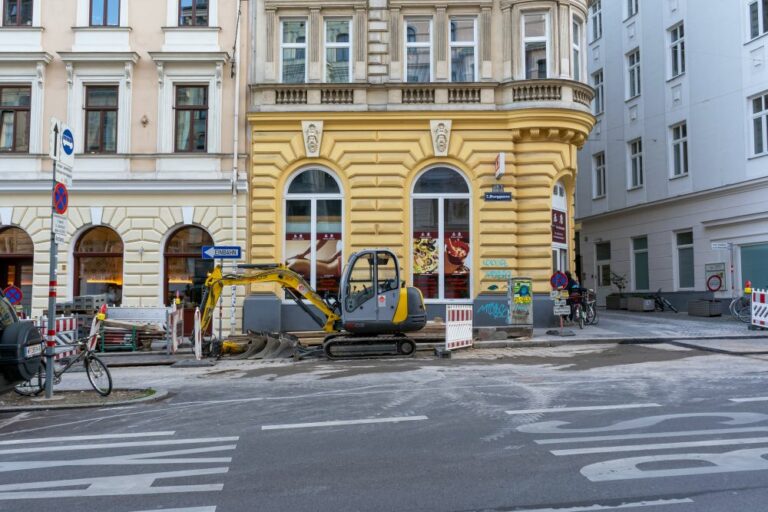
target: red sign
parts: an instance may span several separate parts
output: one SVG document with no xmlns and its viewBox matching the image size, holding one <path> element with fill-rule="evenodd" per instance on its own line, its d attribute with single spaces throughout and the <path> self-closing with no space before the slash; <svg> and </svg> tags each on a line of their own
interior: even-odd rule
<svg viewBox="0 0 768 512">
<path fill-rule="evenodd" d="M 706 284 L 709 291 L 714 292 L 719 291 L 722 287 L 722 279 L 719 275 L 711 275 L 708 279 Z"/>
<path fill-rule="evenodd" d="M 568 285 L 569 280 L 565 273 L 560 271 L 556 271 L 551 277 L 550 282 L 553 289 L 558 290 L 564 290 Z"/>
<path fill-rule="evenodd" d="M 558 210 L 552 210 L 552 242 L 556 243 L 567 244 L 566 223 L 566 213 Z"/>
<path fill-rule="evenodd" d="M 10 286 L 4 290 L 3 294 L 10 303 L 12 305 L 16 305 L 20 304 L 23 298 L 23 293 L 21 289 L 15 286 Z"/>
<path fill-rule="evenodd" d="M 57 182 L 53 190 L 53 202 L 56 213 L 62 215 L 66 213 L 68 205 L 68 192 L 66 186 L 62 183 Z"/>
</svg>

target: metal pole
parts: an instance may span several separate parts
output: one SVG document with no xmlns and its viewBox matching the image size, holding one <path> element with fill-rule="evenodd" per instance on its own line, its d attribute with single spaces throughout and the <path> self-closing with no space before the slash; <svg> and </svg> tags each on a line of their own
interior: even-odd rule
<svg viewBox="0 0 768 512">
<path fill-rule="evenodd" d="M 237 203 L 238 199 L 237 188 L 238 175 L 239 141 L 240 81 L 240 75 L 239 71 L 240 63 L 239 57 L 240 43 L 240 23 L 242 11 L 241 6 L 241 0 L 237 0 L 237 9 L 235 43 L 233 50 L 233 57 L 232 70 L 234 81 L 234 111 L 233 144 L 233 160 L 232 181 L 231 185 L 232 193 L 232 240 L 233 246 L 238 246 L 237 227 Z M 236 286 L 232 285 L 231 290 L 230 325 L 230 336 L 234 336 L 236 332 Z"/>
<path fill-rule="evenodd" d="M 55 205 L 54 190 L 56 183 L 56 162 L 54 159 L 53 164 L 51 196 L 51 223 L 49 285 L 48 314 L 48 323 L 46 351 L 46 369 L 45 398 L 50 399 L 53 395 L 53 369 L 55 349 L 56 344 L 55 339 L 56 331 L 55 314 L 57 287 L 57 247 L 56 236 L 54 230 L 54 225 Z M 55 133 L 55 142 L 58 148 L 58 133 Z"/>
<path fill-rule="evenodd" d="M 218 339 L 220 343 L 222 339 L 222 334 L 223 312 L 223 297 L 221 294 L 219 297 L 219 308 L 218 331 Z M 220 258 L 220 264 L 223 272 L 224 260 Z"/>
</svg>

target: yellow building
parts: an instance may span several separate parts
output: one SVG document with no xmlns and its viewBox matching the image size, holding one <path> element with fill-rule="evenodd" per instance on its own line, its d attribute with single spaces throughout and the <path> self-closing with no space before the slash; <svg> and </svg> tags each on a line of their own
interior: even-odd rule
<svg viewBox="0 0 768 512">
<path fill-rule="evenodd" d="M 250 216 L 249 247 L 253 262 L 284 262 L 302 274 L 322 293 L 336 293 L 343 263 L 359 248 L 388 247 L 398 255 L 405 278 L 422 290 L 431 316 L 443 316 L 443 304 L 493 302 L 512 276 L 531 276 L 536 293 L 548 292 L 551 272 L 573 266 L 573 197 L 578 149 L 584 144 L 594 121 L 589 109 L 593 91 L 582 83 L 586 2 L 478 0 L 452 7 L 440 2 L 370 1 L 365 9 L 352 0 L 330 8 L 300 8 L 296 2 L 260 0 L 255 8 L 257 35 L 248 122 L 251 139 Z M 500 308 L 476 309 L 476 325 L 498 325 L 507 319 Z M 293 329 L 308 326 L 284 304 L 280 327 Z"/>
</svg>

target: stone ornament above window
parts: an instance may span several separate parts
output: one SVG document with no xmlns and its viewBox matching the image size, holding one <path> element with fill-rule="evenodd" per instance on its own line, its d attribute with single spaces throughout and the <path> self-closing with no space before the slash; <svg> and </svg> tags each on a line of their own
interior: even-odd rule
<svg viewBox="0 0 768 512">
<path fill-rule="evenodd" d="M 430 120 L 433 146 L 435 156 L 448 156 L 450 137 L 452 122 L 451 120 Z"/>
<path fill-rule="evenodd" d="M 323 129 L 323 121 L 302 121 L 302 130 L 303 132 L 306 156 L 315 158 L 320 156 L 320 149 L 322 141 Z"/>
</svg>

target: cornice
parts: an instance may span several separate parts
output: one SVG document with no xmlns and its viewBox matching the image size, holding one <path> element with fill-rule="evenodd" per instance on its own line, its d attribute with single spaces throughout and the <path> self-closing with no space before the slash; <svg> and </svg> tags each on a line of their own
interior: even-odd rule
<svg viewBox="0 0 768 512">
<path fill-rule="evenodd" d="M 170 52 L 148 52 L 154 62 L 228 62 L 230 57 L 228 52 L 178 52 L 174 51 Z"/>
<path fill-rule="evenodd" d="M 54 56 L 46 52 L 0 52 L 0 62 L 42 62 L 46 64 L 50 63 Z"/>
<path fill-rule="evenodd" d="M 131 62 L 135 64 L 139 59 L 139 54 L 136 52 L 57 52 L 63 62 Z"/>
</svg>

